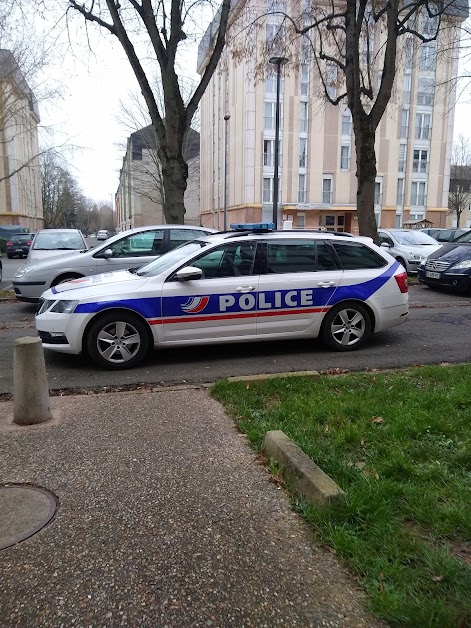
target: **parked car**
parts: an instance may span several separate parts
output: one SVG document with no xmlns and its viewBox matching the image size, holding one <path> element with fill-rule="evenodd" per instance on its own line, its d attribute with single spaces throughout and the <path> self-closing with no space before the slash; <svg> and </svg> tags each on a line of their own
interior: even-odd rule
<svg viewBox="0 0 471 628">
<path fill-rule="evenodd" d="M 443 245 L 440 249 L 433 253 L 422 263 L 418 266 L 418 281 L 432 288 L 445 288 L 460 292 L 471 293 L 471 230 L 468 231 L 454 240 Z"/>
<path fill-rule="evenodd" d="M 425 259 L 433 252 L 439 249 L 440 246 L 435 239 L 419 230 L 397 229 L 378 229 L 378 233 L 380 241 L 381 247 L 385 248 L 406 270 L 408 274 L 416 274 L 418 265 L 421 261 Z"/>
<path fill-rule="evenodd" d="M 427 233 L 432 237 L 439 242 L 446 242 L 451 241 L 462 235 L 470 229 L 462 228 L 430 228 L 428 229 L 423 229 L 420 231 Z"/>
<path fill-rule="evenodd" d="M 9 259 L 16 257 L 22 258 L 27 257 L 30 248 L 35 234 L 29 233 L 18 233 L 13 235 L 6 241 L 6 252 Z"/>
<path fill-rule="evenodd" d="M 108 230 L 99 230 L 97 233 L 97 237 L 96 235 L 97 240 L 105 240 L 109 238 L 110 236 L 110 234 Z"/>
<path fill-rule="evenodd" d="M 79 280 L 85 276 L 122 269 L 139 267 L 183 243 L 203 235 L 216 232 L 212 229 L 189 226 L 166 225 L 162 226 L 148 226 L 126 231 L 112 237 L 104 243 L 87 250 L 86 247 L 55 259 L 46 260 L 41 263 L 28 265 L 19 269 L 13 278 L 13 287 L 17 298 L 22 301 L 36 302 L 44 290 L 66 281 Z"/>
<path fill-rule="evenodd" d="M 320 337 L 332 350 L 345 351 L 360 349 L 372 334 L 402 324 L 408 317 L 408 293 L 406 272 L 394 258 L 372 242 L 325 233 L 278 231 L 266 229 L 251 230 L 244 224 L 238 232 L 209 235 L 187 243 L 133 272 L 123 271 L 89 277 L 56 286 L 42 294 L 36 317 L 36 327 L 45 348 L 72 354 L 86 353 L 98 366 L 113 369 L 130 368 L 140 363 L 152 347 L 296 338 L 310 339 Z"/>
<path fill-rule="evenodd" d="M 33 239 L 31 246 L 28 253 L 28 262 L 32 263 L 60 256 L 64 256 L 65 252 L 76 251 L 83 251 L 89 249 L 81 231 L 77 229 L 44 229 L 37 232 Z"/>
</svg>

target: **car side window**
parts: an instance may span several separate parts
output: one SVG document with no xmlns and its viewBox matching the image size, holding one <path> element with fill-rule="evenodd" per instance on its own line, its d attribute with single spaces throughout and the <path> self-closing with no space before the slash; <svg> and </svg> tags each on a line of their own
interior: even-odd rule
<svg viewBox="0 0 471 628">
<path fill-rule="evenodd" d="M 360 242 L 333 242 L 332 244 L 339 258 L 344 270 L 371 269 L 381 268 L 387 265 L 387 261 L 379 254 Z"/>
<path fill-rule="evenodd" d="M 117 241 L 110 244 L 106 249 L 112 249 L 112 258 L 132 257 L 160 255 L 163 251 L 163 230 L 154 230 L 130 235 L 124 237 Z"/>
<path fill-rule="evenodd" d="M 306 272 L 312 272 L 326 270 L 333 270 L 338 268 L 338 264 L 332 254 L 331 250 L 325 242 L 321 241 L 292 241 L 287 240 L 276 242 L 267 242 L 267 262 L 268 274 L 276 274 Z"/>
<path fill-rule="evenodd" d="M 216 249 L 213 249 L 187 265 L 199 268 L 203 271 L 203 279 L 244 276 L 251 275 L 255 258 L 256 242 L 252 241 L 244 242 L 229 243 Z"/>
<path fill-rule="evenodd" d="M 384 234 L 379 234 L 379 236 L 380 244 L 385 243 L 389 245 L 390 247 L 394 247 L 394 243 L 392 239 L 388 236 Z"/>
<path fill-rule="evenodd" d="M 176 248 L 182 244 L 193 240 L 199 238 L 203 235 L 206 235 L 201 230 L 191 229 L 183 229 L 171 228 L 169 236 L 169 250 Z"/>
</svg>

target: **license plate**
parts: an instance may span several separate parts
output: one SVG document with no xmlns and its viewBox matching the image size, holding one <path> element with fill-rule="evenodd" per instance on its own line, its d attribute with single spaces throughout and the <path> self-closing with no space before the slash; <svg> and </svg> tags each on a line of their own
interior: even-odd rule
<svg viewBox="0 0 471 628">
<path fill-rule="evenodd" d="M 436 272 L 428 271 L 426 271 L 425 276 L 428 278 L 436 279 L 440 279 L 440 273 Z"/>
</svg>

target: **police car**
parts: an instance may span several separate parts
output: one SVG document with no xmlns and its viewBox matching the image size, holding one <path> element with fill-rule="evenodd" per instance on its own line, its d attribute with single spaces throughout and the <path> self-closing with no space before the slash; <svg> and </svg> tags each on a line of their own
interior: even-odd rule
<svg viewBox="0 0 471 628">
<path fill-rule="evenodd" d="M 330 348 L 341 351 L 355 350 L 364 345 L 372 334 L 402 324 L 408 317 L 408 292 L 406 271 L 393 257 L 366 238 L 343 237 L 331 234 L 293 231 L 273 231 L 271 223 L 252 225 L 230 225 L 235 231 L 205 235 L 173 250 L 137 270 L 126 270 L 85 277 L 52 287 L 42 295 L 36 317 L 36 326 L 45 348 L 71 354 L 85 353 L 99 366 L 111 369 L 131 368 L 141 362 L 152 347 L 295 338 L 321 338 Z"/>
</svg>

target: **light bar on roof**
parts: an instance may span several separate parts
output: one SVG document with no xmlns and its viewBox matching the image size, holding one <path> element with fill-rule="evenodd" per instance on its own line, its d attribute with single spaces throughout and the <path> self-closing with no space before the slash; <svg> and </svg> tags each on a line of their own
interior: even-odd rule
<svg viewBox="0 0 471 628">
<path fill-rule="evenodd" d="M 274 229 L 274 223 L 270 223 L 236 223 L 230 224 L 230 228 L 235 231 L 269 231 Z"/>
</svg>

